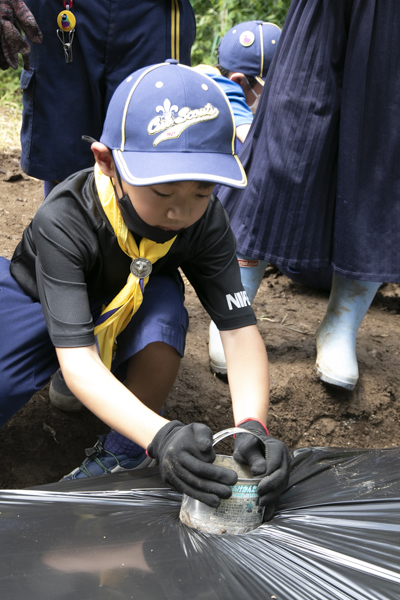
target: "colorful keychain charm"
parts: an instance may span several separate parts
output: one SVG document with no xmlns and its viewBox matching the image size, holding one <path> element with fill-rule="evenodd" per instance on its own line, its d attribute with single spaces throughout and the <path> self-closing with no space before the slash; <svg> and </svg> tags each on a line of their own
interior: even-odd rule
<svg viewBox="0 0 400 600">
<path fill-rule="evenodd" d="M 68 10 L 63 10 L 65 11 L 60 12 L 57 18 L 57 23 L 61 31 L 65 32 L 69 32 L 75 29 L 76 22 L 76 18 L 72 12 Z"/>
<path fill-rule="evenodd" d="M 74 36 L 76 23 L 76 19 L 73 13 L 68 9 L 72 8 L 73 0 L 63 0 L 64 10 L 60 12 L 57 18 L 57 23 L 58 27 L 57 31 L 57 35 L 63 46 L 66 64 L 73 61 L 72 49 L 72 44 Z"/>
</svg>

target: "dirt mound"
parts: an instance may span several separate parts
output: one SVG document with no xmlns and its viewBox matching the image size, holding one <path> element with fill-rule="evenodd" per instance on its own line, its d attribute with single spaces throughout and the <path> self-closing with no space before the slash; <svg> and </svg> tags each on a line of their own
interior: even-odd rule
<svg viewBox="0 0 400 600">
<path fill-rule="evenodd" d="M 382 286 L 361 326 L 357 340 L 360 380 L 354 392 L 343 391 L 321 383 L 316 377 L 314 333 L 326 310 L 328 294 L 293 283 L 271 266 L 267 271 L 254 305 L 260 329 L 269 354 L 271 382 L 271 404 L 268 424 L 271 434 L 284 440 L 290 448 L 309 446 L 331 446 L 367 448 L 400 446 L 400 427 L 399 393 L 400 286 L 392 283 Z M 107 427 L 87 410 L 73 414 L 62 413 L 49 404 L 47 387 L 42 390 L 0 430 L 0 452 L 2 459 L 1 488 L 19 488 L 53 482 L 78 465 L 84 457 L 84 449 L 94 444 L 98 435 L 107 431 Z M 226 382 L 210 373 L 208 358 L 208 334 L 209 318 L 188 283 L 185 302 L 191 317 L 185 357 L 165 410 L 165 416 L 172 419 L 177 418 L 186 423 L 194 421 L 204 422 L 216 432 L 233 424 L 229 390 Z M 10 258 L 23 230 L 30 221 L 42 200 L 42 184 L 20 172 L 18 153 L 0 154 L 0 255 Z"/>
</svg>

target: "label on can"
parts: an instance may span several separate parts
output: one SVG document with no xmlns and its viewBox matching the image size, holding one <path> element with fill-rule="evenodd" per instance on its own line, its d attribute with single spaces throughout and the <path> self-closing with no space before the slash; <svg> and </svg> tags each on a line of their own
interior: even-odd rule
<svg viewBox="0 0 400 600">
<path fill-rule="evenodd" d="M 237 497 L 257 497 L 258 494 L 257 489 L 258 485 L 245 485 L 237 484 L 233 486 L 232 487 L 232 496 Z"/>
<path fill-rule="evenodd" d="M 226 500 L 221 500 L 220 504 L 215 511 L 210 513 L 210 521 L 219 522 L 225 525 L 234 524 L 248 525 L 253 524 L 261 524 L 263 510 L 259 505 L 259 497 L 257 491 L 257 485 L 251 485 L 237 484 L 232 487 L 232 496 Z"/>
</svg>

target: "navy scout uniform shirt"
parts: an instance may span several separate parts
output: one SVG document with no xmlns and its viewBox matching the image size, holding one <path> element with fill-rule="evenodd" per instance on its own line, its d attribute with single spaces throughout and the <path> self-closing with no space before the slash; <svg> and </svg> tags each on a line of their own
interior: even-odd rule
<svg viewBox="0 0 400 600">
<path fill-rule="evenodd" d="M 113 299 L 124 286 L 130 271 L 131 259 L 120 249 L 116 236 L 101 207 L 94 180 L 93 169 L 87 169 L 71 176 L 59 185 L 43 202 L 16 249 L 10 267 L 13 276 L 28 295 L 41 303 L 52 343 L 57 347 L 79 347 L 91 345 L 95 342 L 92 314 L 94 306 L 99 306 L 100 302 Z M 205 213 L 195 224 L 179 233 L 169 252 L 154 264 L 153 273 L 175 273 L 180 266 L 193 286 L 201 302 L 220 330 L 227 330 L 255 324 L 256 318 L 242 286 L 236 255 L 236 244 L 227 216 L 218 199 L 213 196 Z"/>
</svg>

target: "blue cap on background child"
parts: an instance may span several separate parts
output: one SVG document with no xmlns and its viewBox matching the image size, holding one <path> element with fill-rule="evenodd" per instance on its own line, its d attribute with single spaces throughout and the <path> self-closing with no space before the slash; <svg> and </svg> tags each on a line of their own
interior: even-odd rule
<svg viewBox="0 0 400 600">
<path fill-rule="evenodd" d="M 276 24 L 261 21 L 249 21 L 241 23 L 231 28 L 222 39 L 218 51 L 218 61 L 220 65 L 229 71 L 233 72 L 237 71 L 249 76 L 255 77 L 260 84 L 264 86 L 264 81 L 281 34 L 280 28 Z"/>
<path fill-rule="evenodd" d="M 246 187 L 247 181 L 245 172 L 235 152 L 235 128 L 233 114 L 228 100 L 217 84 L 208 77 L 171 59 L 165 62 L 138 70 L 124 80 L 114 92 L 109 105 L 100 141 L 112 150 L 114 160 L 122 178 L 131 185 L 141 186 L 183 180 L 207 181 L 240 188 Z"/>
</svg>

